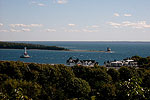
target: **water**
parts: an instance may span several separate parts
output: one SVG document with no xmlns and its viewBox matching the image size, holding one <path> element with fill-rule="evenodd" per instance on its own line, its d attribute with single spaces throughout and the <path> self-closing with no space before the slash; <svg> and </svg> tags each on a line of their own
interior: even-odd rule
<svg viewBox="0 0 150 100">
<path fill-rule="evenodd" d="M 26 41 L 22 43 L 26 43 L 39 44 L 45 45 L 52 46 L 58 46 L 70 49 L 89 50 L 103 50 L 105 51 L 107 47 L 110 47 L 114 53 L 95 52 L 75 52 L 59 51 L 41 50 L 27 50 L 28 54 L 32 57 L 30 58 L 20 58 L 20 55 L 22 55 L 24 51 L 25 50 L 7 49 L 0 49 L 0 60 L 9 60 L 14 61 L 33 62 L 40 63 L 59 64 L 66 64 L 66 60 L 70 57 L 77 58 L 85 60 L 90 60 L 88 59 L 96 60 L 101 65 L 103 65 L 104 61 L 113 60 L 121 60 L 125 58 L 134 56 L 136 55 L 144 57 L 150 56 L 150 42 L 60 42 L 48 41 L 40 42 Z M 17 41 L 17 42 L 21 43 L 18 41 Z"/>
</svg>

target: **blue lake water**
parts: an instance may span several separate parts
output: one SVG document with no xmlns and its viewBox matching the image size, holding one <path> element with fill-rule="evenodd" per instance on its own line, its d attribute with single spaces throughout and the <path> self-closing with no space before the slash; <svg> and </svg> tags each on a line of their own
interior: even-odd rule
<svg viewBox="0 0 150 100">
<path fill-rule="evenodd" d="M 125 58 L 134 56 L 136 55 L 144 57 L 150 56 L 150 42 L 72 42 L 66 41 L 68 42 L 57 41 L 59 42 L 49 41 L 40 42 L 34 41 L 26 41 L 22 43 L 26 43 L 39 44 L 45 45 L 52 46 L 58 46 L 70 49 L 89 50 L 103 50 L 105 51 L 107 47 L 110 47 L 114 53 L 95 52 L 75 52 L 59 51 L 41 50 L 27 50 L 28 54 L 32 57 L 30 58 L 20 58 L 20 55 L 22 55 L 24 51 L 25 50 L 7 49 L 0 49 L 0 60 L 8 60 L 15 61 L 32 62 L 40 63 L 59 64 L 66 64 L 66 60 L 70 57 L 77 58 L 84 60 L 90 60 L 88 59 L 96 60 L 101 65 L 103 65 L 104 61 L 113 60 L 121 60 Z M 15 42 L 19 42 L 19 43 L 21 42 L 17 41 Z"/>
</svg>

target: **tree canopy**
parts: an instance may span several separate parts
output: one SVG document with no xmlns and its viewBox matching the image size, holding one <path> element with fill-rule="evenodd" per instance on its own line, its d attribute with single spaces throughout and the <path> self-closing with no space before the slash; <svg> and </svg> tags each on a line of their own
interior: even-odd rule
<svg viewBox="0 0 150 100">
<path fill-rule="evenodd" d="M 37 44 L 32 44 L 22 43 L 8 42 L 4 42 L 0 41 L 0 49 L 24 49 L 24 47 L 27 47 L 29 49 L 34 49 L 47 50 L 69 50 L 67 49 L 62 47 L 52 46 L 48 46 Z"/>
<path fill-rule="evenodd" d="M 61 64 L 53 65 L 48 64 L 26 63 L 18 61 L 0 61 L 0 99 L 3 100 L 33 100 L 71 100 L 75 99 L 82 100 L 121 100 L 119 99 L 126 100 L 149 100 L 150 98 L 150 66 L 146 67 L 136 68 L 126 67 L 122 67 L 118 70 L 114 69 L 108 69 L 104 67 L 100 66 L 91 67 L 83 66 L 78 66 L 68 67 Z"/>
</svg>

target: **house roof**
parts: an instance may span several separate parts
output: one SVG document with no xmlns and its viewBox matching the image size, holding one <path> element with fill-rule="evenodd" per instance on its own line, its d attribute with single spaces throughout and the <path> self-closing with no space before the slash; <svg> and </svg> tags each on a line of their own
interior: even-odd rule
<svg viewBox="0 0 150 100">
<path fill-rule="evenodd" d="M 70 57 L 67 61 L 68 64 L 69 62 L 72 63 L 76 63 L 81 62 L 82 63 L 86 62 L 99 63 L 94 60 L 79 60 L 78 58 L 76 59 L 72 59 L 72 57 Z"/>
</svg>

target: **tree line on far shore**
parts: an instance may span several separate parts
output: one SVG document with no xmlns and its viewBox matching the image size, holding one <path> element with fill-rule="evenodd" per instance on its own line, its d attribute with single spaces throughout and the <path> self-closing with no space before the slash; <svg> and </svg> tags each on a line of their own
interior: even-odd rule
<svg viewBox="0 0 150 100">
<path fill-rule="evenodd" d="M 34 49 L 47 50 L 69 50 L 67 49 L 62 47 L 52 46 L 47 46 L 38 44 L 34 44 L 20 43 L 8 42 L 4 42 L 0 41 L 0 49 L 24 49 L 24 47 L 27 47 L 29 49 Z"/>
<path fill-rule="evenodd" d="M 126 67 L 124 66 L 117 70 L 113 68 L 108 69 L 102 66 L 96 66 L 92 67 L 78 66 L 68 67 L 60 64 L 56 65 L 44 64 L 29 63 L 25 63 L 18 61 L 0 61 L 0 100 L 56 100 L 76 100 L 74 99 L 83 100 L 150 100 L 150 68 L 149 64 L 150 62 L 149 57 L 145 57 L 148 59 L 148 63 L 144 60 L 139 60 L 144 58 L 137 56 L 132 57 L 143 64 L 140 68 Z"/>
</svg>

